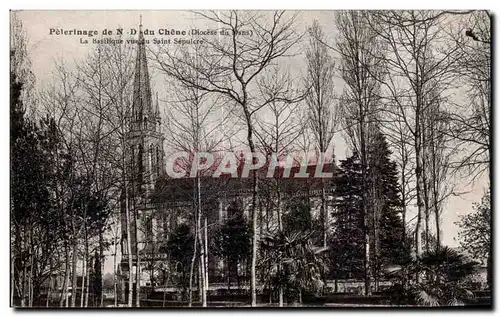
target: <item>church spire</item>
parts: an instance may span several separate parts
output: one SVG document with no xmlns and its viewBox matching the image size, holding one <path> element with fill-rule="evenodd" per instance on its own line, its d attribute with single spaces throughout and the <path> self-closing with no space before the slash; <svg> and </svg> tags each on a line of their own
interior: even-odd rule
<svg viewBox="0 0 500 317">
<path fill-rule="evenodd" d="M 142 16 L 140 17 L 139 32 L 139 37 L 137 46 L 137 50 L 134 81 L 133 88 L 133 110 L 135 126 L 136 128 L 140 129 L 144 121 L 152 120 L 154 115 L 154 110 L 152 100 L 150 80 L 148 70 L 147 59 L 145 45 L 145 41 L 142 29 Z"/>
<path fill-rule="evenodd" d="M 158 92 L 156 92 L 156 100 L 155 115 L 158 119 L 160 118 L 159 103 Z"/>
</svg>

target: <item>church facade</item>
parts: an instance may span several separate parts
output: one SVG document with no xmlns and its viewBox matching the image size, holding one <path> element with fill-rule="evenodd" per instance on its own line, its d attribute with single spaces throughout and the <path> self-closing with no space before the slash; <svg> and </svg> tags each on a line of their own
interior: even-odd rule
<svg viewBox="0 0 500 317">
<path fill-rule="evenodd" d="M 129 131 L 127 135 L 127 165 L 129 178 L 127 182 L 126 192 L 122 193 L 121 222 L 121 260 L 119 264 L 119 281 L 122 301 L 126 301 L 129 287 L 128 278 L 130 269 L 133 273 L 134 287 L 138 276 L 140 288 L 159 290 L 165 287 L 166 275 L 173 273 L 166 263 L 168 259 L 165 248 L 169 234 L 182 223 L 191 225 L 194 205 L 194 180 L 189 178 L 181 179 L 169 179 L 165 171 L 164 136 L 161 131 L 161 119 L 158 95 L 153 98 L 148 67 L 148 62 L 143 34 L 139 31 L 139 40 L 137 45 L 133 86 L 133 99 Z M 216 179 L 206 175 L 201 181 L 200 192 L 203 196 L 203 213 L 211 230 L 224 223 L 235 209 L 230 206 L 238 205 L 245 219 L 250 219 L 251 200 L 250 179 L 226 178 Z M 288 180 L 289 196 L 307 196 L 311 203 L 313 217 L 319 217 L 321 205 L 320 181 L 308 179 L 302 181 Z M 258 221 L 259 234 L 276 231 L 277 225 L 277 214 L 274 210 L 272 196 L 266 195 L 258 200 L 256 209 L 259 214 Z M 223 276 L 228 264 L 223 260 L 209 254 L 209 281 L 224 280 Z M 246 264 L 236 264 L 236 274 L 246 275 Z M 262 180 L 261 187 L 265 189 L 267 184 L 272 187 L 272 180 Z M 325 171 L 332 171 L 334 165 L 325 164 Z M 129 257 L 132 257 L 132 267 L 129 267 Z M 312 165 L 307 169 L 314 170 L 316 166 Z M 127 209 L 129 214 L 129 224 L 127 224 Z M 130 243 L 131 255 L 127 244 Z"/>
</svg>

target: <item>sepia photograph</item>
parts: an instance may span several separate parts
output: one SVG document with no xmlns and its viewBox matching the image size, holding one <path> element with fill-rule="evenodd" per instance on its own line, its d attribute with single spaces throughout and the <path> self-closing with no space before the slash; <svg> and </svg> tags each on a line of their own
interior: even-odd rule
<svg viewBox="0 0 500 317">
<path fill-rule="evenodd" d="M 492 308 L 493 269 L 491 205 L 492 195 L 492 43 L 493 13 L 485 10 L 10 10 L 10 92 L 10 203 L 10 308 L 102 308 L 181 309 L 226 308 L 414 308 L 447 307 Z"/>
</svg>

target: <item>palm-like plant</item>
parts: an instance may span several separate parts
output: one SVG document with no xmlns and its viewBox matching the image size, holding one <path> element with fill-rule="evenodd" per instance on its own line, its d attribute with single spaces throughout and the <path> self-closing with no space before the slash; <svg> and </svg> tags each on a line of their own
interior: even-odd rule
<svg viewBox="0 0 500 317">
<path fill-rule="evenodd" d="M 290 233 L 285 233 L 275 236 L 267 235 L 261 240 L 262 248 L 266 250 L 267 257 L 261 262 L 265 267 L 270 268 L 274 286 L 286 288 L 290 292 L 298 293 L 298 299 L 301 304 L 302 301 L 302 294 L 304 291 L 311 292 L 316 292 L 323 288 L 323 283 L 322 278 L 327 268 L 324 252 L 328 248 L 319 247 L 315 247 L 312 242 L 312 238 L 313 232 L 294 231 Z M 279 264 L 278 257 L 281 257 L 282 271 L 278 270 Z"/>
<path fill-rule="evenodd" d="M 420 259 L 415 259 L 404 266 L 393 265 L 385 268 L 386 274 L 394 278 L 397 281 L 392 290 L 393 291 L 394 299 L 400 303 L 409 304 L 414 304 L 428 306 L 455 306 L 464 305 L 464 300 L 473 298 L 474 296 L 465 283 L 466 277 L 476 272 L 478 263 L 470 260 L 467 257 L 448 247 L 440 247 L 428 252 L 425 252 Z"/>
</svg>

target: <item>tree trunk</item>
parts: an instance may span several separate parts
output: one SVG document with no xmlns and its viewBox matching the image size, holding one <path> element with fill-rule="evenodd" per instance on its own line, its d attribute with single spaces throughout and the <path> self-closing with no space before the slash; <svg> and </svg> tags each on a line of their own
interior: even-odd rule
<svg viewBox="0 0 500 317">
<path fill-rule="evenodd" d="M 276 179 L 277 185 L 277 208 L 278 228 L 278 232 L 280 239 L 283 237 L 283 226 L 282 222 L 281 203 L 281 199 L 279 181 L 280 180 Z M 279 288 L 279 307 L 283 307 L 284 303 L 284 297 L 283 286 L 281 282 L 282 266 L 282 260 L 281 249 L 280 252 L 278 256 L 278 274 L 280 278 L 280 282 L 278 286 Z"/>
<path fill-rule="evenodd" d="M 421 234 L 421 228 L 422 216 L 424 213 L 424 205 L 422 197 L 422 168 L 421 163 L 420 142 L 419 137 L 415 137 L 416 165 L 415 171 L 416 181 L 417 215 L 417 220 L 415 236 L 416 252 L 417 258 L 421 258 L 420 257 L 422 253 Z"/>
<path fill-rule="evenodd" d="M 193 256 L 191 260 L 190 268 L 189 281 L 189 307 L 192 307 L 193 297 L 192 299 L 193 287 L 193 281 L 194 267 L 196 259 L 197 251 L 197 239 L 195 238 L 194 240 L 193 252 Z M 195 236 L 196 238 L 197 234 L 197 229 L 196 223 L 195 225 Z M 195 223 L 198 216 L 199 215 L 195 214 Z"/>
<path fill-rule="evenodd" d="M 86 255 L 84 255 L 82 263 L 82 275 L 81 290 L 80 307 L 84 307 L 84 302 L 85 286 L 85 282 L 86 270 L 88 269 L 86 263 L 87 258 Z"/>
<path fill-rule="evenodd" d="M 101 276 L 99 277 L 101 285 L 101 289 L 99 301 L 99 307 L 103 307 L 104 301 L 104 280 L 102 274 L 103 276 L 104 268 L 104 240 L 103 236 L 102 227 L 100 227 L 99 230 L 99 258 L 100 272 Z"/>
<path fill-rule="evenodd" d="M 140 307 L 140 291 L 141 269 L 141 262 L 140 258 L 139 241 L 138 229 L 139 225 L 138 218 L 138 213 L 135 202 L 135 197 L 134 199 L 134 219 L 135 227 L 134 225 L 135 236 L 135 240 L 136 262 L 136 279 L 135 283 L 136 297 L 136 306 L 134 307 Z"/>
<path fill-rule="evenodd" d="M 328 228 L 328 223 L 329 219 L 326 196 L 324 178 L 321 178 L 321 205 L 323 221 L 323 247 L 327 247 L 328 241 L 327 242 Z M 323 154 L 321 154 L 321 158 L 323 158 Z M 320 163 L 323 164 L 324 162 Z"/>
<path fill-rule="evenodd" d="M 25 307 L 26 305 L 26 289 L 27 289 L 26 285 L 27 277 L 26 279 L 27 270 L 26 265 L 23 265 L 22 289 L 21 300 L 21 307 Z"/>
<path fill-rule="evenodd" d="M 492 273 L 492 260 L 491 251 L 488 251 L 487 264 L 487 282 L 488 288 L 490 291 L 491 293 L 492 289 L 493 276 Z"/>
<path fill-rule="evenodd" d="M 205 258 L 205 287 L 207 295 L 205 296 L 208 296 L 209 288 L 209 276 L 208 267 L 209 269 L 208 260 L 209 262 L 208 255 L 208 237 L 207 232 L 208 228 L 207 223 L 207 219 L 205 216 L 204 223 L 204 238 Z"/>
<path fill-rule="evenodd" d="M 198 298 L 199 302 L 203 303 L 204 291 L 204 285 L 203 283 L 204 275 L 202 271 L 202 269 L 203 269 L 201 264 L 202 262 L 202 258 L 201 253 L 203 252 L 201 246 L 200 247 L 200 255 L 198 258 L 198 272 L 197 276 L 198 290 Z"/>
<path fill-rule="evenodd" d="M 440 218 L 439 209 L 437 205 L 437 202 L 435 202 L 435 214 L 436 232 L 436 246 L 437 250 L 439 250 L 441 246 L 441 233 Z"/>
<path fill-rule="evenodd" d="M 10 277 L 11 279 L 10 288 L 10 305 L 13 306 L 14 306 L 14 298 L 15 280 L 15 257 L 14 250 L 12 250 L 11 257 Z"/>
<path fill-rule="evenodd" d="M 73 239 L 72 264 L 72 270 L 71 268 L 72 274 L 72 280 L 71 287 L 72 285 L 71 298 L 71 307 L 75 307 L 76 303 L 76 299 L 77 281 L 77 274 L 76 270 L 77 264 L 77 240 L 75 236 Z"/>
<path fill-rule="evenodd" d="M 86 284 L 85 290 L 86 288 L 84 303 L 84 307 L 88 307 L 89 298 L 90 286 L 90 278 L 89 251 L 89 246 L 88 239 L 86 239 L 85 244 L 85 249 L 86 265 L 87 269 L 86 270 L 86 274 L 85 278 Z"/>
<path fill-rule="evenodd" d="M 52 259 L 50 259 L 49 262 L 49 277 L 47 295 L 46 303 L 46 307 L 49 307 L 50 305 L 50 300 L 52 289 Z"/>
<path fill-rule="evenodd" d="M 231 280 L 230 282 L 231 274 L 231 265 L 229 256 L 228 255 L 226 259 L 227 263 L 227 290 L 230 291 L 230 284 Z"/>
<path fill-rule="evenodd" d="M 206 277 L 205 268 L 206 270 L 205 261 L 205 257 L 204 252 L 205 254 L 204 240 L 202 235 L 201 224 L 201 215 L 198 219 L 198 224 L 199 228 L 198 233 L 198 241 L 200 245 L 200 277 L 201 291 L 201 295 L 202 307 L 207 307 L 207 291 L 206 287 L 207 283 L 205 281 Z"/>
<path fill-rule="evenodd" d="M 424 205 L 424 223 L 425 249 L 426 252 L 429 252 L 430 248 L 430 234 L 429 219 L 430 215 L 429 208 L 429 181 L 427 175 L 427 168 L 425 162 L 425 158 L 422 161 L 422 176 Z M 426 142 L 424 137 L 423 144 Z M 421 134 L 425 135 L 425 132 Z"/>
<path fill-rule="evenodd" d="M 258 193 L 258 179 L 257 175 L 256 170 L 252 170 L 252 175 L 253 179 L 252 186 L 252 202 L 251 206 L 252 226 L 252 244 L 251 267 L 251 281 L 250 285 L 251 295 L 251 307 L 257 307 L 256 286 L 256 274 L 257 254 L 258 244 L 257 225 L 257 221 L 258 217 L 256 210 L 256 205 Z M 255 153 L 255 148 L 253 140 L 253 130 L 250 115 L 247 110 L 244 106 L 247 120 L 247 124 L 248 132 L 247 139 L 250 150 L 252 154 Z M 255 165 L 255 158 L 252 158 L 252 161 Z"/>
<path fill-rule="evenodd" d="M 113 269 L 114 277 L 113 275 L 114 293 L 114 307 L 117 307 L 118 303 L 118 291 L 117 268 L 117 243 L 118 245 L 117 238 L 117 234 L 116 234 L 113 241 L 114 245 L 113 264 Z"/>
<path fill-rule="evenodd" d="M 33 308 L 33 292 L 34 294 L 33 285 L 33 275 L 34 261 L 33 254 L 34 256 L 33 243 L 33 229 L 31 226 L 30 231 L 30 236 L 29 234 L 30 239 L 30 243 L 29 250 L 30 250 L 29 255 L 30 270 L 28 284 L 29 282 L 29 302 L 28 306 Z"/>
<path fill-rule="evenodd" d="M 63 284 L 61 290 L 61 292 L 60 307 L 64 307 L 62 306 L 68 307 L 68 303 L 67 290 L 69 282 L 69 269 L 70 271 L 69 264 L 69 250 L 68 243 L 69 242 L 65 241 L 65 274 Z"/>
<path fill-rule="evenodd" d="M 47 294 L 46 303 L 46 307 L 50 307 L 50 301 L 52 289 L 52 277 L 50 274 L 49 279 L 49 284 Z"/>
<path fill-rule="evenodd" d="M 33 260 L 33 252 L 31 252 L 30 255 L 30 265 L 29 284 L 29 307 L 33 307 L 33 296 L 34 292 L 33 277 L 33 269 L 34 265 Z M 31 250 L 33 245 L 33 244 L 31 241 Z"/>
<path fill-rule="evenodd" d="M 128 307 L 133 307 L 133 303 L 132 299 L 133 295 L 133 274 L 132 270 L 133 266 L 133 256 L 131 242 L 131 229 L 130 218 L 129 203 L 128 190 L 129 189 L 125 188 L 125 203 L 126 219 L 127 241 L 128 264 L 129 268 L 128 269 L 129 276 L 128 281 L 129 286 L 128 291 Z"/>
<path fill-rule="evenodd" d="M 365 295 L 370 297 L 371 293 L 371 278 L 372 278 L 370 258 L 370 242 L 369 221 L 369 217 L 367 197 L 367 172 L 368 166 L 367 161 L 366 144 L 367 142 L 365 133 L 366 127 L 365 117 L 366 113 L 360 99 L 360 107 L 359 111 L 360 115 L 360 139 L 361 157 L 362 179 L 362 202 L 363 224 L 362 224 L 364 235 L 364 249 L 365 255 L 364 260 L 365 282 Z"/>
</svg>

